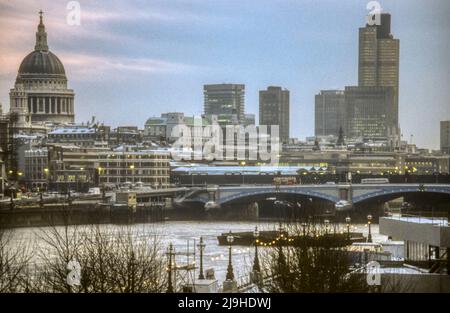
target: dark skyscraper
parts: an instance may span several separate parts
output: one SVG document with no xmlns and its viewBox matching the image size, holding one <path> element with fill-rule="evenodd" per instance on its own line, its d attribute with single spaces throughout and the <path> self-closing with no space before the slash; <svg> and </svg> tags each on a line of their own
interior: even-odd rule
<svg viewBox="0 0 450 313">
<path fill-rule="evenodd" d="M 331 135 L 338 136 L 340 127 L 345 130 L 346 125 L 345 118 L 346 112 L 344 91 L 340 90 L 323 90 L 315 96 L 315 136 L 324 136 Z"/>
<path fill-rule="evenodd" d="M 391 14 L 381 13 L 378 25 L 367 25 L 359 30 L 359 53 L 358 76 L 358 86 L 345 87 L 346 126 L 346 137 L 363 137 L 371 139 L 381 139 L 392 141 L 399 136 L 398 101 L 399 79 L 399 40 L 393 38 L 390 28 L 391 22 Z"/>
<path fill-rule="evenodd" d="M 280 87 L 269 86 L 266 90 L 261 90 L 259 93 L 259 125 L 279 125 L 280 142 L 287 143 L 290 137 L 290 109 L 289 90 L 283 89 Z"/>
<path fill-rule="evenodd" d="M 392 118 L 393 114 L 394 92 L 392 87 L 371 87 L 351 86 L 345 88 L 345 98 L 347 127 L 346 136 L 350 138 L 363 137 L 373 139 L 387 139 L 393 132 L 392 128 L 394 124 Z"/>
<path fill-rule="evenodd" d="M 236 123 L 244 124 L 245 118 L 245 84 L 211 84 L 209 85 L 204 85 L 204 109 L 205 115 L 217 115 L 218 117 L 219 124 L 226 125 Z"/>
<path fill-rule="evenodd" d="M 347 86 L 344 91 L 323 91 L 315 97 L 315 135 L 338 135 L 341 125 L 344 131 L 344 135 L 349 138 L 362 137 L 373 139 L 383 139 L 392 142 L 400 135 L 399 124 L 398 94 L 399 88 L 399 40 L 392 37 L 391 30 L 391 16 L 387 13 L 381 13 L 378 18 L 373 19 L 375 25 L 367 25 L 359 29 L 359 43 L 358 86 Z"/>
<path fill-rule="evenodd" d="M 392 120 L 395 126 L 398 127 L 398 101 L 399 79 L 399 40 L 392 37 L 391 30 L 391 15 L 383 12 L 380 16 L 380 25 L 367 25 L 359 30 L 359 54 L 358 85 L 361 87 L 392 87 L 394 92 L 394 98 L 393 107 L 391 111 L 393 115 Z"/>
</svg>

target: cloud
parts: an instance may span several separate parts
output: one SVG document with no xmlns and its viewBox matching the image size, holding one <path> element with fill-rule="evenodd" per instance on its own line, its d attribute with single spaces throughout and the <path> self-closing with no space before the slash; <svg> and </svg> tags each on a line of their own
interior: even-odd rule
<svg viewBox="0 0 450 313">
<path fill-rule="evenodd" d="M 136 3 L 92 1 L 87 2 L 81 1 L 81 26 L 69 26 L 66 21 L 66 2 L 60 3 L 48 0 L 42 1 L 26 1 L 20 0 L 12 2 L 0 0 L 0 26 L 2 42 L 0 46 L 0 77 L 11 77 L 16 74 L 21 60 L 33 50 L 38 20 L 37 11 L 42 8 L 45 12 L 44 17 L 50 50 L 57 54 L 65 66 L 70 79 L 82 79 L 91 80 L 97 77 L 108 78 L 115 72 L 115 79 L 130 72 L 139 73 L 179 73 L 201 68 L 199 66 L 175 62 L 152 56 L 152 50 L 147 48 L 147 41 L 134 34 L 127 23 L 146 22 L 152 21 L 159 22 L 183 22 L 201 20 L 200 16 L 187 12 L 182 12 L 168 8 L 160 8 L 144 3 L 145 7 L 136 6 Z M 115 46 L 121 49 L 110 49 Z"/>
<path fill-rule="evenodd" d="M 116 79 L 122 75 L 126 76 L 130 73 L 136 73 L 173 74 L 182 73 L 202 69 L 204 66 L 199 66 L 174 62 L 151 58 L 138 58 L 118 56 L 107 56 L 83 54 L 68 52 L 62 52 L 57 54 L 65 66 L 69 80 L 94 80 L 101 75 L 103 80 L 108 77 Z M 5 53 L 0 56 L 0 67 L 2 68 L 0 76 L 5 77 L 9 77 L 16 74 L 21 61 L 26 55 L 21 55 L 14 51 L 10 51 L 9 53 Z"/>
<path fill-rule="evenodd" d="M 99 10 L 95 10 L 91 8 L 82 9 L 81 14 L 81 22 L 93 22 L 97 23 L 121 21 L 143 21 L 147 22 L 151 21 L 158 22 L 186 23 L 194 21 L 201 21 L 205 18 L 199 15 L 187 12 L 177 12 L 173 11 L 169 12 L 164 12 L 160 10 L 154 10 L 148 11 L 140 9 L 126 7 L 115 11 Z"/>
<path fill-rule="evenodd" d="M 102 79 L 100 80 L 111 79 L 117 80 L 123 77 L 128 77 L 130 73 L 139 74 L 173 74 L 191 71 L 199 69 L 201 67 L 193 65 L 173 62 L 150 58 L 136 58 L 117 56 L 98 56 L 68 53 L 61 53 L 61 59 L 66 68 L 69 79 L 88 81 Z M 67 68 L 71 69 L 67 71 Z"/>
</svg>

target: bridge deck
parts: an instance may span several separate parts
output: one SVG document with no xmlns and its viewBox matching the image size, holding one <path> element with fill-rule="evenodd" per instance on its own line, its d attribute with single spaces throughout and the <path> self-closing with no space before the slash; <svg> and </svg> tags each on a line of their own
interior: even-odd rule
<svg viewBox="0 0 450 313">
<path fill-rule="evenodd" d="M 197 201 L 205 203 L 210 201 L 210 194 L 216 192 L 215 201 L 221 204 L 242 198 L 263 195 L 267 195 L 279 193 L 288 194 L 294 194 L 319 198 L 334 202 L 341 200 L 341 191 L 348 191 L 348 199 L 343 199 L 355 203 L 381 197 L 391 197 L 396 195 L 421 192 L 428 193 L 436 193 L 445 194 L 450 196 L 450 184 L 413 184 L 403 183 L 401 184 L 331 184 L 309 185 L 250 185 L 228 186 L 217 186 L 217 188 L 212 188 L 208 187 L 192 189 L 192 192 L 183 200 Z"/>
</svg>

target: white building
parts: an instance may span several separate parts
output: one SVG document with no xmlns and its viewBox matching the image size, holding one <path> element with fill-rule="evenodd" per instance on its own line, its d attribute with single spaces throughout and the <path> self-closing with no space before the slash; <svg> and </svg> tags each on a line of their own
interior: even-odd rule
<svg viewBox="0 0 450 313">
<path fill-rule="evenodd" d="M 67 88 L 67 79 L 64 67 L 62 63 L 56 55 L 49 51 L 47 40 L 47 35 L 43 21 L 42 11 L 40 14 L 40 21 L 36 35 L 36 40 L 35 49 L 24 58 L 20 65 L 16 79 L 15 86 L 10 92 L 10 112 L 17 114 L 17 128 L 25 128 L 29 127 L 30 123 L 36 124 L 53 123 L 57 124 L 66 123 L 72 123 L 74 120 L 74 94 L 73 90 Z"/>
<path fill-rule="evenodd" d="M 217 123 L 217 116 L 201 116 L 203 117 L 195 116 L 185 116 L 184 113 L 176 112 L 171 112 L 169 113 L 164 113 L 159 117 L 151 117 L 145 122 L 144 136 L 151 140 L 160 141 L 165 141 L 169 143 L 172 143 L 179 139 L 174 130 L 178 127 L 179 128 L 186 126 L 192 139 L 197 136 L 202 136 L 203 128 L 212 124 Z M 194 127 L 202 128 L 202 132 L 194 130 Z"/>
</svg>

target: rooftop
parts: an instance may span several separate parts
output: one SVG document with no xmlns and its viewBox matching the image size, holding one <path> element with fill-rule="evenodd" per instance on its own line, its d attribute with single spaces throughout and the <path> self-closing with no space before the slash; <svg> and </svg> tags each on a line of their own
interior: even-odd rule
<svg viewBox="0 0 450 313">
<path fill-rule="evenodd" d="M 450 227 L 446 218 L 438 217 L 433 218 L 431 217 L 396 215 L 395 216 L 385 217 L 381 217 L 379 221 L 379 233 L 385 235 L 390 236 L 396 240 L 405 240 L 423 243 L 430 245 L 441 247 L 450 247 Z"/>
<path fill-rule="evenodd" d="M 163 117 L 152 117 L 148 118 L 145 124 L 146 125 L 166 125 L 167 123 L 167 118 Z"/>
<path fill-rule="evenodd" d="M 209 120 L 206 118 L 201 118 L 193 116 L 184 116 L 182 121 L 185 125 L 192 126 L 196 126 L 196 123 L 198 123 L 198 126 L 206 126 L 211 124 Z M 145 125 L 149 126 L 152 125 L 167 125 L 168 119 L 165 117 L 149 117 L 145 123 Z"/>
<path fill-rule="evenodd" d="M 49 135 L 53 135 L 70 134 L 91 134 L 95 133 L 95 129 L 91 128 L 59 128 L 49 132 Z"/>
</svg>

